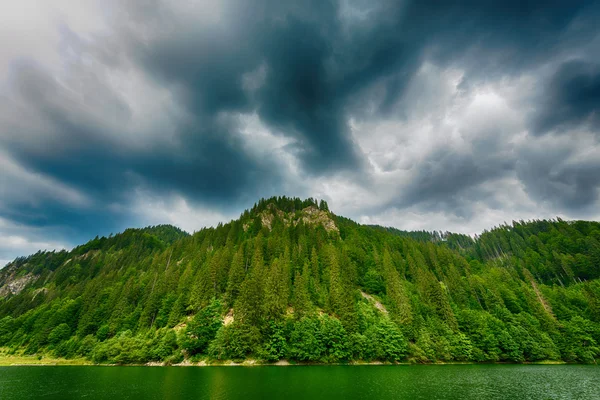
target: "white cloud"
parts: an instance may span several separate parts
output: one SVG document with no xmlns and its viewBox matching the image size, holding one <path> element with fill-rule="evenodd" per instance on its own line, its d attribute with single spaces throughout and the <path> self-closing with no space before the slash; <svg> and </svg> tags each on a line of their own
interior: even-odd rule
<svg viewBox="0 0 600 400">
<path fill-rule="evenodd" d="M 23 0 L 16 2 L 6 1 L 0 2 L 0 80 L 6 76 L 11 60 L 26 57 L 32 57 L 49 67 L 60 67 L 62 59 L 58 51 L 61 43 L 61 35 L 58 26 L 68 26 L 81 35 L 89 35 L 105 29 L 104 16 L 99 6 L 102 2 L 91 0 L 54 0 L 50 1 L 28 0 Z"/>
<path fill-rule="evenodd" d="M 2 255 L 2 260 L 0 260 L 0 268 L 10 261 L 19 256 L 25 256 L 36 252 L 39 250 L 58 250 L 73 247 L 59 240 L 52 240 L 47 229 L 37 228 L 14 224 L 14 223 L 6 219 L 0 217 L 0 255 Z"/>
<path fill-rule="evenodd" d="M 199 230 L 204 227 L 216 226 L 220 222 L 227 222 L 234 218 L 238 218 L 239 214 L 226 215 L 215 210 L 191 205 L 187 200 L 179 195 L 174 194 L 170 196 L 156 196 L 146 192 L 136 191 L 136 196 L 131 205 L 131 213 L 136 216 L 141 226 L 164 224 L 171 224 L 191 233 Z"/>
<path fill-rule="evenodd" d="M 371 168 L 366 179 L 339 179 L 317 179 L 312 188 L 312 193 L 318 193 L 329 200 L 332 209 L 342 215 L 353 217 L 363 223 L 388 225 L 407 230 L 447 230 L 470 234 L 475 234 L 505 222 L 538 218 L 579 218 L 600 219 L 600 214 L 594 211 L 580 212 L 566 209 L 556 202 L 545 201 L 534 193 L 546 189 L 554 195 L 561 191 L 571 195 L 571 201 L 583 194 L 579 175 L 569 175 L 569 171 L 588 165 L 590 170 L 598 170 L 599 146 L 594 136 L 588 133 L 572 133 L 561 138 L 551 137 L 536 138 L 527 133 L 525 98 L 536 79 L 527 75 L 469 86 L 461 84 L 461 72 L 454 69 L 444 70 L 425 63 L 404 96 L 384 119 L 377 113 L 355 118 L 351 116 L 349 122 L 354 139 L 369 159 Z M 530 163 L 536 154 L 547 161 L 547 169 L 535 170 Z M 554 176 L 556 184 L 548 187 L 546 181 Z M 534 165 L 545 165 L 539 160 L 533 160 Z M 531 173 L 539 177 L 536 182 Z"/>
</svg>

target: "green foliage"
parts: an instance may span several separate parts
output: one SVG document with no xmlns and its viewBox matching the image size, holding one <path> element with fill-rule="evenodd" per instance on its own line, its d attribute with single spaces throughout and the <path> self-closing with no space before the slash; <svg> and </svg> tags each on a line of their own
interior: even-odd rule
<svg viewBox="0 0 600 400">
<path fill-rule="evenodd" d="M 157 332 L 152 344 L 152 348 L 149 354 L 151 359 L 156 360 L 163 361 L 167 361 L 173 354 L 178 347 L 176 334 L 173 330 L 167 329 L 169 330 L 162 330 Z"/>
<path fill-rule="evenodd" d="M 517 222 L 492 229 L 475 238 L 447 232 L 406 232 L 395 229 L 361 225 L 331 213 L 325 200 L 279 197 L 261 200 L 237 220 L 189 234 L 168 225 L 126 230 L 122 233 L 94 239 L 70 251 L 42 252 L 17 259 L 0 271 L 0 345 L 31 354 L 48 352 L 58 357 L 86 357 L 96 362 L 127 364 L 154 361 L 176 363 L 185 357 L 239 360 L 251 357 L 270 362 L 285 358 L 305 362 L 343 362 L 353 360 L 428 362 L 444 361 L 513 362 L 555 360 L 593 364 L 600 356 L 600 223 L 558 220 Z M 19 294 L 8 289 L 18 278 L 26 282 Z M 319 219 L 304 218 L 311 213 Z"/>
<path fill-rule="evenodd" d="M 107 339 L 110 333 L 110 329 L 108 325 L 105 324 L 100 327 L 96 333 L 96 336 L 99 341 L 103 341 Z"/>
<path fill-rule="evenodd" d="M 245 359 L 257 350 L 260 340 L 260 333 L 256 327 L 249 325 L 245 325 L 237 323 L 227 325 L 223 325 L 219 330 L 214 341 L 212 341 L 209 347 L 209 355 L 214 358 L 220 360 L 229 360 L 239 361 Z"/>
<path fill-rule="evenodd" d="M 398 361 L 402 360 L 406 354 L 407 346 L 407 342 L 398 327 L 387 318 L 382 318 L 375 324 L 370 326 L 364 334 L 366 341 L 365 351 L 362 357 L 367 360 Z"/>
<path fill-rule="evenodd" d="M 327 362 L 333 362 L 344 361 L 349 358 L 348 339 L 346 331 L 341 322 L 337 319 L 325 315 L 320 318 L 320 335 L 321 345 L 324 349 L 322 357 L 320 361 Z"/>
<path fill-rule="evenodd" d="M 71 333 L 70 327 L 66 323 L 62 323 L 57 326 L 52 330 L 48 336 L 48 342 L 51 344 L 57 344 L 63 341 L 68 339 L 70 337 Z"/>
<path fill-rule="evenodd" d="M 284 317 L 289 301 L 289 286 L 290 282 L 289 279 L 290 275 L 287 260 L 280 260 L 276 257 L 272 263 L 270 268 L 266 272 L 264 292 L 263 315 L 266 320 L 278 320 Z"/>
<path fill-rule="evenodd" d="M 299 319 L 311 314 L 313 307 L 310 297 L 309 284 L 311 278 L 308 263 L 305 261 L 302 273 L 296 272 L 293 289 L 293 302 L 294 316 Z"/>
<path fill-rule="evenodd" d="M 376 269 L 372 268 L 368 269 L 362 281 L 362 285 L 367 293 L 376 294 L 380 294 L 385 292 L 385 285 L 383 277 Z"/>
<path fill-rule="evenodd" d="M 12 337 L 14 333 L 16 326 L 15 320 L 10 315 L 0 319 L 0 346 L 7 344 Z"/>
<path fill-rule="evenodd" d="M 564 360 L 575 362 L 594 362 L 595 359 L 600 357 L 600 342 L 597 340 L 600 339 L 600 326 L 590 321 L 584 319 L 579 316 L 575 316 L 570 321 L 566 322 L 562 330 L 561 353 Z"/>
<path fill-rule="evenodd" d="M 187 324 L 184 337 L 182 341 L 182 348 L 186 351 L 189 356 L 205 353 L 208 348 L 209 343 L 215 338 L 222 325 L 221 315 L 222 307 L 222 303 L 216 299 L 194 316 Z"/>
<path fill-rule="evenodd" d="M 264 307 L 264 284 L 265 272 L 264 261 L 260 247 L 257 246 L 253 259 L 250 271 L 241 286 L 238 298 L 234 306 L 235 314 L 235 318 L 239 321 L 246 324 L 256 326 L 262 326 L 264 319 L 263 313 Z"/>
<path fill-rule="evenodd" d="M 285 333 L 285 328 L 283 324 L 271 321 L 264 337 L 263 344 L 258 356 L 267 361 L 276 361 L 286 357 L 287 353 L 287 343 Z"/>
<path fill-rule="evenodd" d="M 227 303 L 233 305 L 238 296 L 245 277 L 244 256 L 241 246 L 235 254 L 230 268 L 226 293 L 226 297 Z"/>
<path fill-rule="evenodd" d="M 108 340 L 97 345 L 92 352 L 91 358 L 94 362 L 101 363 L 106 362 L 120 364 L 143 363 L 150 361 L 149 340 L 140 336 L 134 336 L 131 331 L 125 331 Z"/>
</svg>

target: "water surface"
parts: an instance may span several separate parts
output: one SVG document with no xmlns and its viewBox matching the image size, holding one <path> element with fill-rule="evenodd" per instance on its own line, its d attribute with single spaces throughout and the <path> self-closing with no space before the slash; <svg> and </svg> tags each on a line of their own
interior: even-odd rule
<svg viewBox="0 0 600 400">
<path fill-rule="evenodd" d="M 600 399 L 600 368 L 595 366 L 570 365 L 445 365 L 441 366 L 333 366 L 247 367 L 138 367 L 44 366 L 0 367 L 0 399 L 20 400 L 25 399 L 199 399 L 248 400 L 273 398 L 289 400 L 302 399 L 486 399 Z"/>
</svg>

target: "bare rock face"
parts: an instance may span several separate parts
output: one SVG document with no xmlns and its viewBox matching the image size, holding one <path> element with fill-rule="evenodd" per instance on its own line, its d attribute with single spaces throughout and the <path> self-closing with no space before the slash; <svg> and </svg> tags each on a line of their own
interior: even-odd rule
<svg viewBox="0 0 600 400">
<path fill-rule="evenodd" d="M 330 232 L 334 231 L 339 233 L 339 230 L 335 223 L 331 218 L 329 213 L 325 211 L 317 209 L 319 208 L 312 206 L 304 209 L 302 211 L 303 216 L 301 218 L 302 221 L 307 224 L 320 224 L 324 227 L 326 231 Z"/>
<path fill-rule="evenodd" d="M 32 273 L 28 273 L 22 276 L 18 276 L 18 269 L 11 265 L 8 265 L 2 272 L 2 276 L 0 276 L 0 298 L 5 297 L 9 295 L 15 295 L 20 293 L 35 277 Z"/>
<path fill-rule="evenodd" d="M 289 224 L 289 219 L 285 213 L 278 209 L 272 204 L 268 205 L 268 210 L 263 211 L 260 215 L 262 225 L 266 227 L 271 231 L 273 221 L 276 215 L 283 220 L 286 225 Z"/>
<path fill-rule="evenodd" d="M 230 309 L 223 319 L 223 325 L 227 325 L 225 326 L 232 324 L 234 321 L 234 310 L 235 309 L 231 308 Z"/>
<path fill-rule="evenodd" d="M 267 209 L 259 214 L 262 226 L 270 230 L 272 229 L 273 222 L 276 216 L 283 221 L 286 226 L 297 225 L 299 221 L 309 225 L 314 225 L 321 224 L 327 232 L 335 232 L 339 233 L 339 230 L 329 213 L 313 206 L 307 207 L 300 211 L 300 215 L 290 213 L 286 213 L 278 209 L 272 204 L 270 204 Z M 250 228 L 250 224 L 247 223 L 243 225 L 244 232 Z"/>
</svg>

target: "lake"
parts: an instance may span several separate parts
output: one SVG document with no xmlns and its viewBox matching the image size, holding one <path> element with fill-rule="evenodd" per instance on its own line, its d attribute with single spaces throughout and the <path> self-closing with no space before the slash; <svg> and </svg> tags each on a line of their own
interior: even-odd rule
<svg viewBox="0 0 600 400">
<path fill-rule="evenodd" d="M 287 400 L 300 399 L 449 399 L 600 399 L 600 368 L 596 366 L 574 365 L 458 365 L 418 366 L 298 366 L 280 367 L 272 366 L 250 367 L 113 367 L 91 366 L 36 366 L 0 367 L 0 399 L 111 399 L 221 399 L 226 400 L 279 398 Z"/>
</svg>

